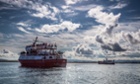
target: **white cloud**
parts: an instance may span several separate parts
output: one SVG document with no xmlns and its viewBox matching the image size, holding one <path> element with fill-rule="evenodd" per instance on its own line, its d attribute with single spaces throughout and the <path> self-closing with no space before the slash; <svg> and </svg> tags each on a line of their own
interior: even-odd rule
<svg viewBox="0 0 140 84">
<path fill-rule="evenodd" d="M 93 54 L 91 54 L 91 56 L 87 58 L 92 58 L 96 55 L 98 59 L 98 56 L 102 55 L 102 56 L 104 55 L 99 45 L 95 40 L 96 35 L 98 35 L 100 31 L 101 30 L 97 28 L 103 27 L 101 29 L 105 26 L 101 25 L 100 27 L 98 26 L 94 26 L 96 27 L 89 29 L 91 30 L 86 30 L 86 32 L 76 33 L 71 34 L 66 32 L 55 35 L 54 33 L 53 37 L 51 34 L 50 37 L 45 38 L 46 33 L 42 34 L 42 33 L 27 34 L 27 33 L 24 35 L 14 35 L 17 38 L 13 39 L 13 36 L 5 43 L 8 45 L 2 44 L 1 43 L 2 48 L 5 48 L 16 51 L 16 52 L 18 51 L 19 52 L 24 49 L 25 46 L 32 43 L 35 36 L 33 35 L 35 35 L 39 36 L 39 40 L 44 42 L 48 41 L 47 42 L 53 43 L 56 42 L 58 45 L 58 50 L 63 50 L 67 52 L 63 53 L 67 56 L 65 57 L 69 59 L 70 55 L 73 59 L 79 58 L 83 59 L 86 58 L 87 55 L 83 53 L 85 53 L 89 51 L 87 50 L 91 50 L 88 52 L 94 51 L 93 52 Z M 110 40 L 114 42 L 119 42 L 123 48 L 127 48 L 131 49 L 132 54 L 136 53 L 135 52 L 135 50 L 137 50 L 139 46 L 135 47 L 131 45 L 128 45 L 129 42 L 125 41 L 124 40 L 122 44 L 121 41 L 122 39 L 123 41 L 123 32 L 114 33 L 116 32 L 114 32 L 112 36 L 112 37 L 103 38 L 104 42 L 109 43 Z M 124 52 L 115 52 L 115 55 L 119 56 L 120 55 L 128 54 L 128 51 Z M 139 33 L 135 32 L 132 33 L 131 33 L 134 38 L 135 36 L 135 40 L 138 36 L 138 34 Z M 79 49 L 79 53 L 80 51 L 82 54 L 81 56 L 76 54 L 75 50 L 77 50 Z M 75 46 L 76 49 L 74 50 L 71 50 L 72 46 L 73 47 Z M 114 53 L 110 52 L 109 53 L 110 55 L 114 55 Z M 94 44 L 94 46 L 88 46 L 92 44 Z M 126 29 L 132 28 L 131 27 L 133 26 L 129 26 L 130 27 Z M 121 25 L 123 29 L 123 25 L 121 23 Z M 85 43 L 86 45 L 86 46 L 84 45 Z M 10 48 L 7 47 L 11 46 L 10 47 Z M 59 25 L 62 23 L 58 24 Z M 118 29 L 117 27 L 116 30 Z M 97 32 L 95 31 L 98 30 Z M 71 51 L 66 51 L 69 50 Z M 80 46 L 81 45 L 83 46 Z M 127 60 L 127 57 L 126 58 Z"/>
<path fill-rule="evenodd" d="M 20 22 L 16 24 L 19 26 L 27 27 L 28 25 L 27 24 L 23 22 Z"/>
<path fill-rule="evenodd" d="M 74 10 L 83 11 L 87 11 L 91 9 L 92 8 L 97 7 L 97 5 L 93 4 L 89 4 L 91 5 L 87 5 L 83 6 L 85 5 L 81 6 L 77 6 L 73 8 Z"/>
<path fill-rule="evenodd" d="M 14 52 L 18 53 L 24 50 L 25 46 L 31 44 L 32 44 L 33 41 L 36 36 L 38 36 L 39 40 L 39 42 L 46 42 L 47 40 L 47 43 L 54 43 L 58 44 L 58 50 L 71 49 L 72 45 L 76 45 L 74 44 L 78 42 L 79 44 L 82 40 L 82 38 L 78 35 L 68 33 L 64 32 L 65 33 L 61 33 L 57 35 L 53 34 L 55 35 L 48 35 L 50 36 L 46 37 L 46 32 L 45 34 L 39 33 L 29 33 L 17 34 L 5 35 L 7 34 L 3 35 L 8 38 L 6 42 L 2 42 L 0 45 L 2 50 L 3 49 L 8 49 L 13 51 Z M 1 38 L 2 40 L 0 41 L 5 40 L 5 38 Z"/>
<path fill-rule="evenodd" d="M 5 49 L 4 49 L 0 51 L 0 60 L 18 60 L 18 56 L 19 58 L 18 54 L 17 54 Z"/>
<path fill-rule="evenodd" d="M 74 31 L 75 30 L 80 27 L 80 24 L 73 23 L 69 21 L 63 21 L 63 22 L 59 24 L 51 25 L 46 24 L 41 27 L 41 29 L 36 28 L 36 31 L 46 33 L 52 33 L 65 30 L 66 29 L 70 32 Z"/>
<path fill-rule="evenodd" d="M 71 5 L 82 2 L 87 1 L 89 0 L 65 0 L 66 5 Z"/>
<path fill-rule="evenodd" d="M 28 0 L 0 0 L 3 2 L 9 4 L 15 5 L 19 7 L 23 7 L 24 4 L 24 7 L 27 1 L 28 3 Z"/>
<path fill-rule="evenodd" d="M 139 52 L 140 48 L 140 39 L 139 41 L 140 35 L 140 30 L 138 30 L 139 26 L 139 21 L 137 22 L 119 23 L 119 26 L 113 30 L 113 32 L 111 36 L 108 36 L 102 33 L 101 33 L 103 28 L 104 28 L 103 24 L 102 26 L 96 26 L 85 32 L 82 34 L 86 37 L 84 39 L 86 43 L 90 44 L 94 44 L 96 45 L 98 50 L 102 49 L 100 47 L 100 42 L 99 44 L 96 40 L 96 35 L 100 35 L 101 37 L 101 41 L 102 39 L 104 43 L 107 44 L 114 43 L 118 43 L 123 49 L 127 49 L 127 51 L 123 52 L 118 52 L 112 53 L 111 51 L 110 55 L 117 55 L 117 56 L 126 54 L 128 55 L 129 53 L 127 52 L 131 52 L 131 54 L 136 54 L 134 53 Z M 96 49 L 96 47 L 93 48 Z"/>
<path fill-rule="evenodd" d="M 13 52 L 18 53 L 19 53 L 25 49 L 25 46 L 32 43 L 34 38 L 35 38 L 35 34 L 23 33 L 25 34 L 4 34 L 4 38 L 1 40 L 5 41 L 0 44 L 2 50 L 3 49 L 7 49 Z M 9 39 L 6 39 L 7 38 Z"/>
<path fill-rule="evenodd" d="M 33 5 L 32 9 L 36 10 L 36 13 L 31 13 L 31 15 L 36 17 L 45 18 L 43 17 L 53 20 L 57 20 L 56 16 L 55 18 L 56 14 L 60 13 L 59 12 L 59 9 L 50 5 L 46 5 L 38 4 L 37 5 Z M 51 9 L 51 10 L 50 11 L 50 9 Z"/>
<path fill-rule="evenodd" d="M 30 20 L 28 20 L 24 22 L 19 22 L 16 24 L 18 29 L 21 31 L 26 33 L 31 33 L 31 32 L 28 32 L 34 30 L 30 27 L 32 23 Z M 28 30 L 30 30 L 28 31 Z"/>
<path fill-rule="evenodd" d="M 119 31 L 123 31 L 128 32 L 134 31 L 134 32 L 138 31 L 140 24 L 139 25 L 140 21 L 134 21 L 132 22 L 127 22 L 119 23 L 118 28 L 117 26 L 117 30 L 115 30 L 115 32 Z"/>
<path fill-rule="evenodd" d="M 114 6 L 111 6 L 108 8 L 113 9 L 121 9 L 127 6 L 129 4 L 123 3 L 118 3 L 118 4 Z"/>
<path fill-rule="evenodd" d="M 90 54 L 90 56 L 93 55 L 93 51 L 88 44 L 81 44 L 77 45 L 77 46 L 73 48 L 75 52 L 76 53 L 80 55 L 84 55 L 88 57 Z"/>
<path fill-rule="evenodd" d="M 121 14 L 120 13 L 116 15 L 115 15 L 112 13 L 103 12 L 104 8 L 101 6 L 97 6 L 97 7 L 90 9 L 88 12 L 89 17 L 95 18 L 97 22 L 98 22 L 107 26 L 111 25 L 115 25 L 113 24 L 116 23 L 120 17 Z"/>
<path fill-rule="evenodd" d="M 29 32 L 23 28 L 22 27 L 18 27 L 19 30 L 25 33 L 31 33 Z"/>
<path fill-rule="evenodd" d="M 61 6 L 62 9 L 66 9 L 70 7 L 71 6 L 66 6 L 65 5 Z"/>
<path fill-rule="evenodd" d="M 65 0 L 65 3 L 68 5 L 76 4 L 78 2 L 82 0 Z"/>
<path fill-rule="evenodd" d="M 93 38 L 97 39 L 95 38 L 100 37 L 99 40 L 104 41 L 107 45 L 111 40 L 113 44 L 114 43 L 115 43 L 116 40 L 112 40 L 111 36 L 112 37 L 113 37 L 112 34 L 112 32 L 114 29 L 115 28 L 118 26 L 118 19 L 119 19 L 121 14 L 120 13 L 116 15 L 115 15 L 112 13 L 110 13 L 104 12 L 104 7 L 100 6 L 97 6 L 93 8 L 88 11 L 88 16 L 92 18 L 95 18 L 95 21 L 99 23 L 102 23 L 96 27 L 93 28 L 97 28 L 93 30 L 97 31 L 93 34 L 95 34 Z"/>
<path fill-rule="evenodd" d="M 69 14 L 70 13 L 74 13 L 74 11 L 70 9 L 66 9 L 61 12 L 68 13 Z"/>
<path fill-rule="evenodd" d="M 35 36 L 35 35 L 40 37 L 38 38 L 42 40 L 45 42 L 45 41 L 53 43 L 54 42 L 58 43 L 59 48 L 61 51 L 61 49 L 65 50 L 66 49 L 71 48 L 74 46 L 76 46 L 77 50 L 79 49 L 79 53 L 80 52 L 84 54 L 83 52 L 89 51 L 89 52 L 93 51 L 93 53 L 98 55 L 102 54 L 102 52 L 99 43 L 97 43 L 96 38 L 97 35 L 102 35 L 102 39 L 103 39 L 105 43 L 110 43 L 110 42 L 114 43 L 116 42 L 120 43 L 123 48 L 133 49 L 134 50 L 130 52 L 134 52 L 139 47 L 137 43 L 136 45 L 138 46 L 131 45 L 128 40 L 130 39 L 124 39 L 123 34 L 127 34 L 127 33 L 131 34 L 134 38 L 135 39 L 139 39 L 139 32 L 131 32 L 123 33 L 127 31 L 135 30 L 136 31 L 139 26 L 139 22 L 131 24 L 129 23 L 125 24 L 123 23 L 119 23 L 119 26 L 115 29 L 113 30 L 113 34 L 111 37 L 107 37 L 109 36 L 103 34 L 102 32 L 106 32 L 106 27 L 109 25 L 114 25 L 118 20 L 120 16 L 120 14 L 115 15 L 112 13 L 110 13 L 104 12 L 105 7 L 94 5 L 90 5 L 86 6 L 76 7 L 72 9 L 71 5 L 79 2 L 79 0 L 75 0 L 67 3 L 68 6 L 62 6 L 63 11 L 64 10 L 68 10 L 65 12 L 70 13 L 70 12 L 74 13 L 73 10 L 85 11 L 89 10 L 88 13 L 89 17 L 95 18 L 98 23 L 102 23 L 99 25 L 97 25 L 88 30 L 86 30 L 83 32 L 74 32 L 73 31 L 80 27 L 81 24 L 68 21 L 62 21 L 61 23 L 57 24 L 51 24 L 53 25 L 46 24 L 41 26 L 41 28 L 36 28 L 37 33 L 31 33 L 31 35 L 29 31 L 26 30 L 32 30 L 30 31 L 34 30 L 30 28 L 26 28 L 27 24 L 23 22 L 20 22 L 16 25 L 20 26 L 24 26 L 22 27 L 18 27 L 19 30 L 26 33 L 22 34 L 16 34 L 12 37 L 8 39 L 9 40 L 5 43 L 6 44 L 2 43 L 0 45 L 2 48 L 7 48 L 16 52 L 20 52 L 20 50 L 24 50 L 24 47 L 29 44 L 32 43 Z M 48 18 L 52 20 L 56 20 L 57 19 L 56 16 L 60 12 L 61 12 L 59 9 L 49 4 L 42 4 L 37 2 L 33 2 L 28 0 L 3 0 L 9 4 L 13 4 L 19 7 L 23 8 L 27 8 L 35 11 L 36 12 L 31 12 L 30 10 L 30 14 L 36 17 L 44 18 Z M 73 32 L 73 33 L 64 32 L 56 35 L 55 34 L 51 35 L 47 34 L 49 37 L 46 38 L 45 35 L 46 37 L 46 33 L 52 33 L 61 31 L 65 31 L 63 30 L 67 30 L 70 32 Z M 122 8 L 126 6 L 122 5 L 118 5 L 112 7 L 116 8 Z M 83 46 L 79 46 L 79 43 L 84 43 L 88 44 L 86 46 L 82 44 L 81 45 Z M 75 54 L 73 50 L 72 53 L 67 52 L 66 53 L 72 54 L 74 56 Z M 124 52 L 120 54 L 128 53 L 129 52 Z M 94 44 L 94 46 L 88 46 L 92 44 Z M 3 37 L 3 33 L 2 36 L 0 33 L 0 37 Z M 119 53 L 115 53 L 115 54 L 120 55 Z M 122 31 L 124 31 L 123 32 L 119 32 Z M 0 38 L 0 39 L 4 39 L 2 38 Z"/>
<path fill-rule="evenodd" d="M 27 0 L 1 0 L 2 2 L 13 5 L 20 8 L 24 8 L 33 10 L 36 12 L 30 12 L 32 11 L 29 12 L 32 16 L 42 18 L 47 18 L 53 20 L 57 20 L 56 16 L 59 12 L 59 9 L 55 7 L 48 3 L 42 4 L 42 2 L 43 1 L 39 0 L 35 2 Z"/>
<path fill-rule="evenodd" d="M 60 12 L 65 14 L 65 16 L 69 17 L 73 16 L 72 17 L 79 14 L 78 13 L 78 12 L 74 10 L 74 8 L 70 6 L 66 6 L 65 5 L 61 6 L 62 10 L 60 10 L 62 11 Z"/>
</svg>

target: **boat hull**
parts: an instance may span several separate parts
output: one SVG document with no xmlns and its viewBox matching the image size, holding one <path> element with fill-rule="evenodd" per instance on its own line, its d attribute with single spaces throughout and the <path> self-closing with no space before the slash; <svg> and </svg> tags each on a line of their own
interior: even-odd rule
<svg viewBox="0 0 140 84">
<path fill-rule="evenodd" d="M 98 64 L 115 64 L 115 62 L 110 62 L 98 61 Z"/>
<path fill-rule="evenodd" d="M 67 61 L 66 59 L 48 59 L 46 60 L 19 60 L 19 62 L 20 62 L 22 67 L 33 67 L 44 68 L 57 67 L 66 67 Z"/>
</svg>

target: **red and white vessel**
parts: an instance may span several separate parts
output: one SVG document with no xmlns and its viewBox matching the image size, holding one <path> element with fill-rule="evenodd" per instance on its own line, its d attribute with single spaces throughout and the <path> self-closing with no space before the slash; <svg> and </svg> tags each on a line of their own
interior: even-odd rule
<svg viewBox="0 0 140 84">
<path fill-rule="evenodd" d="M 19 61 L 21 64 L 21 66 L 26 67 L 37 67 L 41 68 L 56 67 L 66 67 L 67 61 L 67 59 L 64 59 L 62 56 L 63 53 L 59 51 L 57 51 L 57 45 L 55 44 L 51 44 L 45 43 L 37 44 L 38 38 L 37 36 L 36 38 L 32 45 L 30 45 L 26 46 L 25 51 L 26 49 L 26 52 L 24 51 L 20 53 Z"/>
</svg>

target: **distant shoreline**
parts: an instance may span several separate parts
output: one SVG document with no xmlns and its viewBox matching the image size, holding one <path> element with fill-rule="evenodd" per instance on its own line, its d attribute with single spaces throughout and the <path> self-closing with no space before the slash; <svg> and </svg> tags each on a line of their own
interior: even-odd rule
<svg viewBox="0 0 140 84">
<path fill-rule="evenodd" d="M 140 64 L 140 62 L 114 62 L 117 64 L 123 64 L 127 63 L 130 64 L 128 63 L 133 64 Z M 67 62 L 70 63 L 99 63 L 97 62 Z"/>
<path fill-rule="evenodd" d="M 129 62 L 124 61 L 126 62 L 116 62 L 114 63 L 121 64 L 128 64 L 126 63 L 130 64 L 128 63 L 133 64 L 140 64 L 140 61 L 136 61 L 135 63 L 135 61 L 131 62 L 127 61 Z M 68 61 L 68 63 L 99 63 L 97 61 L 89 62 L 74 62 Z M 0 60 L 0 62 L 20 62 L 17 60 Z"/>
<path fill-rule="evenodd" d="M 0 60 L 0 62 L 18 62 L 20 61 L 14 60 Z"/>
</svg>

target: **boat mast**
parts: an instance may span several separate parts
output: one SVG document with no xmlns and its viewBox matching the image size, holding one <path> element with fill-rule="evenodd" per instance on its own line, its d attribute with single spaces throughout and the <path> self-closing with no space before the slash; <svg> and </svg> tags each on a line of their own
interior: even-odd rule
<svg viewBox="0 0 140 84">
<path fill-rule="evenodd" d="M 34 47 L 38 39 L 38 37 L 36 37 L 34 43 L 33 41 L 33 45 Z"/>
</svg>

